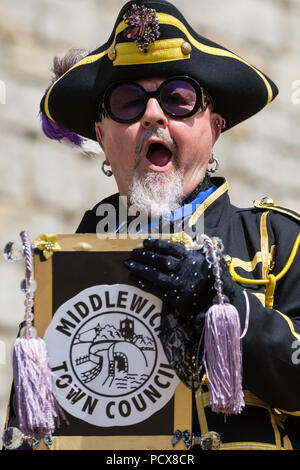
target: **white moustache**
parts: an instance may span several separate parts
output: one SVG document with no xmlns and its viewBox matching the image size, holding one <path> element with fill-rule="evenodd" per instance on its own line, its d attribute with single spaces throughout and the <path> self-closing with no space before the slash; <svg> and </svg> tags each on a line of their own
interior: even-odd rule
<svg viewBox="0 0 300 470">
<path fill-rule="evenodd" d="M 146 132 L 141 138 L 136 147 L 135 153 L 136 159 L 136 164 L 140 160 L 144 147 L 147 143 L 148 140 L 153 136 L 157 137 L 162 140 L 169 146 L 171 146 L 174 155 L 177 155 L 177 146 L 174 140 L 169 135 L 167 131 L 161 128 L 155 127 L 149 128 Z"/>
</svg>

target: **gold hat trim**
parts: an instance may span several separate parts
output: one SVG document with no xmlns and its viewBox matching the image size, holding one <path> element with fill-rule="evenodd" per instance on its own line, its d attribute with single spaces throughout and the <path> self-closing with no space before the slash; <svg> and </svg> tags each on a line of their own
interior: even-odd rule
<svg viewBox="0 0 300 470">
<path fill-rule="evenodd" d="M 113 63 L 114 66 L 133 65 L 165 62 L 177 60 L 190 59 L 190 54 L 184 54 L 182 51 L 182 44 L 184 43 L 184 39 L 180 38 L 172 38 L 174 39 L 157 40 L 149 46 L 149 49 L 147 54 L 138 50 L 137 46 L 132 42 L 116 44 L 116 57 Z"/>
</svg>

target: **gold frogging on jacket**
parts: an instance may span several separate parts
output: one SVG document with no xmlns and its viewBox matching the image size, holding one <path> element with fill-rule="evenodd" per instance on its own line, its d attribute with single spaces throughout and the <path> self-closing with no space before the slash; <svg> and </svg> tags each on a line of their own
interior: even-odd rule
<svg viewBox="0 0 300 470">
<path fill-rule="evenodd" d="M 277 281 L 281 279 L 287 272 L 290 268 L 294 260 L 300 244 L 300 233 L 297 237 L 289 257 L 287 262 L 283 269 L 279 272 L 276 276 L 272 274 L 268 274 L 265 279 L 250 279 L 244 278 L 238 275 L 235 270 L 232 260 L 230 256 L 226 255 L 225 261 L 227 262 L 230 274 L 231 274 L 233 281 L 245 284 L 266 285 L 265 305 L 269 308 L 273 308 L 274 298 L 274 294 L 276 286 Z"/>
</svg>

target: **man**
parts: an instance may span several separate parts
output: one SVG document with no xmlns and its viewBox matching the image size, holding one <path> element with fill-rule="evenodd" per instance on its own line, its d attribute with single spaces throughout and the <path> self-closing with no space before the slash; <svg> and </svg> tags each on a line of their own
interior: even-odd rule
<svg viewBox="0 0 300 470">
<path fill-rule="evenodd" d="M 81 142 L 81 136 L 98 141 L 105 154 L 105 165 L 111 166 L 111 170 L 102 169 L 107 176 L 114 175 L 120 194 L 112 196 L 86 212 L 76 232 L 92 234 L 103 230 L 101 205 L 110 203 L 119 213 L 120 195 L 133 210 L 130 217 L 121 218 L 109 231 L 136 231 L 150 234 L 156 232 L 189 233 L 187 239 L 198 240 L 196 236 L 202 233 L 222 240 L 224 254 L 230 269 L 230 276 L 225 263 L 221 263 L 224 292 L 238 312 L 242 330 L 247 327 L 245 288 L 250 307 L 249 326 L 242 341 L 244 398 L 246 406 L 241 412 L 227 416 L 212 411 L 209 394 L 210 388 L 209 377 L 199 372 L 198 354 L 202 347 L 205 312 L 212 302 L 216 288 L 206 257 L 201 250 L 188 250 L 181 245 L 157 239 L 145 240 L 143 248 L 134 250 L 126 266 L 139 287 L 160 297 L 164 302 L 161 339 L 170 362 L 181 379 L 195 391 L 195 408 L 194 433 L 205 435 L 212 430 L 220 436 L 223 449 L 258 449 L 275 450 L 299 448 L 300 384 L 297 348 L 300 337 L 300 302 L 297 286 L 300 272 L 299 247 L 299 213 L 275 205 L 269 198 L 255 203 L 255 208 L 239 209 L 230 204 L 225 179 L 208 177 L 208 165 L 214 163 L 213 147 L 221 133 L 253 115 L 276 97 L 277 89 L 273 82 L 260 71 L 233 53 L 197 34 L 174 6 L 163 0 L 146 0 L 127 3 L 121 10 L 110 38 L 104 45 L 80 60 L 58 77 L 47 91 L 41 104 L 44 131 L 50 137 Z M 144 223 L 134 224 L 134 216 L 144 215 Z M 182 339 L 180 344 L 172 342 L 175 333 Z"/>
</svg>

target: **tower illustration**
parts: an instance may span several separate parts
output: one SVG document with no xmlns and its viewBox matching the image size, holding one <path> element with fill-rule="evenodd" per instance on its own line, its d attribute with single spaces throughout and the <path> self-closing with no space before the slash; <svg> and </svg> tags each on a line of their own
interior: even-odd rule
<svg viewBox="0 0 300 470">
<path fill-rule="evenodd" d="M 134 336 L 134 321 L 127 318 L 124 320 L 120 321 L 120 331 L 122 336 L 125 340 L 132 341 Z"/>
</svg>

